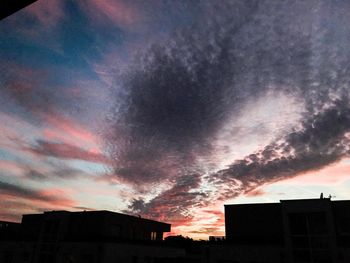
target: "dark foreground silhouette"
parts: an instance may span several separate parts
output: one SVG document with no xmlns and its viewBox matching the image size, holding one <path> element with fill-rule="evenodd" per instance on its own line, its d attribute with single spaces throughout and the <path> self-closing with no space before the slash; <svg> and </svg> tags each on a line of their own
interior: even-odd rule
<svg viewBox="0 0 350 263">
<path fill-rule="evenodd" d="M 226 237 L 209 237 L 209 241 L 195 241 L 190 238 L 181 236 L 169 236 L 163 239 L 163 233 L 171 231 L 171 225 L 153 220 L 106 211 L 71 212 L 65 211 L 52 211 L 39 214 L 23 215 L 22 222 L 18 223 L 0 221 L 0 263 L 7 263 L 67 263 L 73 262 L 84 263 L 158 263 L 162 262 L 199 263 L 267 263 L 282 262 L 289 263 L 294 262 L 343 263 L 350 262 L 350 201 L 333 201 L 323 196 L 319 199 L 284 200 L 276 203 L 225 205 L 225 219 Z"/>
</svg>

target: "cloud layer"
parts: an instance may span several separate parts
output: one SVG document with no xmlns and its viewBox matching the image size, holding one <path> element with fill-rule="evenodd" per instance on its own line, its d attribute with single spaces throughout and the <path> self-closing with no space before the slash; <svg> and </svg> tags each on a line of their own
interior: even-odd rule
<svg viewBox="0 0 350 263">
<path fill-rule="evenodd" d="M 316 170 L 335 162 L 349 154 L 349 86 L 350 30 L 342 25 L 348 22 L 346 12 L 350 7 L 348 3 L 339 1 L 331 5 L 326 1 L 294 1 L 282 2 L 260 1 L 223 1 L 219 4 L 203 1 L 197 11 L 201 14 L 198 20 L 185 29 L 175 31 L 164 42 L 156 43 L 136 56 L 135 60 L 120 74 L 115 89 L 115 105 L 110 116 L 111 130 L 107 132 L 106 140 L 109 151 L 113 158 L 115 176 L 136 185 L 151 185 L 160 181 L 169 182 L 170 188 L 148 202 L 137 199 L 129 206 L 132 210 L 159 217 L 167 215 L 171 218 L 185 214 L 196 204 L 203 205 L 251 191 L 260 185 L 294 176 L 307 171 Z M 251 101 L 264 96 L 267 92 L 294 97 L 303 105 L 300 121 L 273 141 L 242 159 L 233 159 L 227 169 L 209 168 L 204 160 L 215 160 L 217 153 L 215 142 L 225 125 L 239 116 L 241 108 Z M 203 190 L 202 184 L 208 184 L 213 190 Z M 232 145 L 228 139 L 224 144 Z M 176 197 L 172 196 L 174 190 Z"/>
</svg>

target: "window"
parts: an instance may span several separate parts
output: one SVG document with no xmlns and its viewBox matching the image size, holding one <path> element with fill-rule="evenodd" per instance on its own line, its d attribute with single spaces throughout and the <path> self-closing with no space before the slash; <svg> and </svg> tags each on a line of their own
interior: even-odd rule
<svg viewBox="0 0 350 263">
<path fill-rule="evenodd" d="M 151 232 L 151 240 L 156 240 L 157 236 L 157 233 L 155 232 Z"/>
</svg>

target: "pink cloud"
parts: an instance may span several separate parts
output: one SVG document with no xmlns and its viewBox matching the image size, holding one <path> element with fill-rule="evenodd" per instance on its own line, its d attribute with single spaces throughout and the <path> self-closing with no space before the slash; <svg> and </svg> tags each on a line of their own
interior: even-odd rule
<svg viewBox="0 0 350 263">
<path fill-rule="evenodd" d="M 19 117 L 4 113 L 0 113 L 0 120 L 4 125 L 0 127 L 0 146 L 16 154 L 36 153 L 31 156 L 39 158 L 43 156 L 52 156 L 65 159 L 77 159 L 106 164 L 110 164 L 110 160 L 103 154 L 99 144 L 100 139 L 86 128 L 72 120 L 55 113 L 47 113 L 45 114 L 40 112 L 36 115 L 44 121 L 43 128 L 34 126 Z M 0 164 L 3 168 L 14 170 L 14 166 L 7 162 L 2 162 Z M 33 146 L 35 140 L 38 144 Z M 17 171 L 18 172 L 19 166 L 17 166 Z"/>
<path fill-rule="evenodd" d="M 91 162 L 107 164 L 111 163 L 107 157 L 102 154 L 98 152 L 92 151 L 87 151 L 79 147 L 72 145 L 64 143 L 60 143 L 38 140 L 37 145 L 33 146 L 25 147 L 23 149 L 38 155 L 46 156 L 50 156 L 58 158 L 67 159 L 72 159 L 83 160 Z"/>
<path fill-rule="evenodd" d="M 261 196 L 266 194 L 266 192 L 261 189 L 256 189 L 249 191 L 244 194 L 249 197 L 254 197 Z"/>
<path fill-rule="evenodd" d="M 79 3 L 83 11 L 87 14 L 90 19 L 94 22 L 104 23 L 109 21 L 120 27 L 129 28 L 133 26 L 140 21 L 140 14 L 138 10 L 130 4 L 130 2 L 119 0 L 90 1 L 86 1 L 80 0 Z"/>
<path fill-rule="evenodd" d="M 0 69 L 7 73 L 3 75 L 5 83 L 4 88 L 6 88 L 6 91 L 10 93 L 14 96 L 14 95 L 23 93 L 28 94 L 34 90 L 38 86 L 38 82 L 43 79 L 47 77 L 47 72 L 41 69 L 41 70 L 28 67 L 22 65 L 11 61 L 2 61 L 0 65 Z"/>
<path fill-rule="evenodd" d="M 149 202 L 145 202 L 141 199 L 134 199 L 129 207 L 130 209 L 143 216 L 154 218 L 161 221 L 167 222 L 171 222 L 172 226 L 172 231 L 171 235 L 178 234 L 182 234 L 189 235 L 197 239 L 202 238 L 207 238 L 208 234 L 215 235 L 223 235 L 224 217 L 222 210 L 222 203 L 210 199 L 209 194 L 198 189 L 201 185 L 201 175 L 193 174 L 183 177 L 177 178 L 176 182 L 171 188 L 164 191 Z"/>
<path fill-rule="evenodd" d="M 26 141 L 31 141 L 36 137 L 40 135 L 40 131 L 34 126 L 27 121 L 17 116 L 10 114 L 5 113 L 0 111 L 0 121 L 2 124 L 0 127 L 0 145 L 8 150 L 19 149 L 18 145 L 22 145 L 26 144 Z"/>
<path fill-rule="evenodd" d="M 10 161 L 4 160 L 0 160 L 0 170 L 3 172 L 9 173 L 11 174 L 20 175 L 23 171 L 22 167 L 17 163 Z"/>
<path fill-rule="evenodd" d="M 185 220 L 179 221 L 172 225 L 172 232 L 167 235 L 173 235 L 184 234 L 189 236 L 195 239 L 207 239 L 209 235 L 215 235 L 219 236 L 224 235 L 224 213 L 219 210 L 223 207 L 209 207 L 209 209 L 205 208 L 195 209 L 193 212 L 194 216 Z"/>
<path fill-rule="evenodd" d="M 68 193 L 64 190 L 63 189 L 51 188 L 52 189 L 48 189 L 39 191 L 39 194 L 43 196 L 45 198 L 43 199 L 51 200 L 50 205 L 50 206 L 57 207 L 72 207 L 76 205 L 75 201 L 74 201 L 67 197 L 68 195 Z"/>
<path fill-rule="evenodd" d="M 47 83 L 48 71 L 45 69 L 32 68 L 21 65 L 17 63 L 11 62 L 4 62 L 0 64 L 0 69 L 7 73 L 5 73 L 3 78 L 4 84 L 2 88 L 5 93 L 11 100 L 24 108 L 31 113 L 36 113 L 44 110 L 47 111 L 51 111 L 56 105 L 54 98 L 48 89 L 46 89 Z"/>
<path fill-rule="evenodd" d="M 339 184 L 345 181 L 350 180 L 350 159 L 347 158 L 328 166 L 320 170 L 307 172 L 295 177 L 288 179 L 275 183 L 275 185 L 281 184 L 286 185 L 284 184 L 297 185 L 325 185 L 327 186 L 331 184 Z"/>
<path fill-rule="evenodd" d="M 39 190 L 33 189 L 18 185 L 4 182 L 0 181 L 0 212 L 1 210 L 0 216 L 2 219 L 6 219 L 17 220 L 24 213 L 41 211 L 48 210 L 56 210 L 65 209 L 76 206 L 76 203 L 70 198 L 68 193 L 65 190 L 52 188 L 53 189 Z"/>
<path fill-rule="evenodd" d="M 49 114 L 42 114 L 43 120 L 47 127 L 43 131 L 44 138 L 51 140 L 57 140 L 75 145 L 83 145 L 90 148 L 89 150 L 99 153 L 101 152 L 97 147 L 97 143 L 99 140 L 99 138 L 87 129 L 80 124 L 75 121 L 61 115 L 57 113 L 51 113 Z"/>
<path fill-rule="evenodd" d="M 4 194 L 0 194 L 0 197 L 2 201 L 0 204 L 0 220 L 17 221 L 17 222 L 21 221 L 22 214 L 35 213 L 51 210 L 62 210 L 69 209 L 75 206 L 77 204 L 68 198 L 60 197 L 62 198 L 54 197 L 49 194 L 42 193 L 43 198 L 48 198 L 52 201 L 50 203 L 46 200 L 35 200 L 23 198 L 16 196 L 16 197 L 9 195 Z"/>
</svg>

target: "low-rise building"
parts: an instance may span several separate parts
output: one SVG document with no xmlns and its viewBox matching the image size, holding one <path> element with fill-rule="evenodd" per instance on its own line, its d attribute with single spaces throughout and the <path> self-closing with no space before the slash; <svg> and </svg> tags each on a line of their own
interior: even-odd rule
<svg viewBox="0 0 350 263">
<path fill-rule="evenodd" d="M 34 263 L 68 263 L 72 262 L 83 263 L 98 263 L 121 262 L 129 263 L 155 262 L 155 260 L 167 257 L 184 257 L 183 249 L 171 248 L 162 246 L 163 233 L 170 231 L 172 225 L 143 218 L 107 211 L 87 211 L 81 212 L 52 211 L 39 214 L 23 215 L 21 224 L 17 224 L 20 228 L 15 238 L 7 235 L 0 239 L 0 263 L 23 263 L 27 262 Z M 6 226 L 10 225 L 7 221 Z"/>
<path fill-rule="evenodd" d="M 321 198 L 319 199 L 281 200 L 280 203 L 242 204 L 230 205 L 225 205 L 225 217 L 226 239 L 229 245 L 236 248 L 236 255 L 229 256 L 237 262 L 281 262 L 292 263 L 296 262 L 333 263 L 350 262 L 350 201 L 333 201 L 329 198 Z M 254 255 L 248 251 L 260 251 Z M 246 246 L 250 249 L 245 250 Z"/>
<path fill-rule="evenodd" d="M 61 211 L 46 212 L 42 214 L 24 215 L 21 224 L 12 224 L 8 222 L 0 222 L 0 263 L 113 263 L 117 262 L 130 263 L 263 263 L 350 263 L 350 201 L 333 201 L 329 198 L 316 199 L 282 200 L 278 203 L 245 204 L 225 205 L 225 219 L 226 237 L 211 237 L 209 242 L 196 241 L 180 236 L 169 237 L 162 242 L 163 233 L 171 230 L 170 225 L 152 220 L 106 211 L 73 212 Z"/>
<path fill-rule="evenodd" d="M 162 240 L 164 231 L 169 233 L 172 225 L 147 219 L 109 211 L 87 211 L 79 212 L 57 211 L 53 211 L 40 214 L 34 214 L 24 215 L 21 223 L 23 235 L 28 239 L 43 241 L 59 240 L 82 241 L 96 241 L 100 240 L 119 241 L 133 241 Z"/>
</svg>

